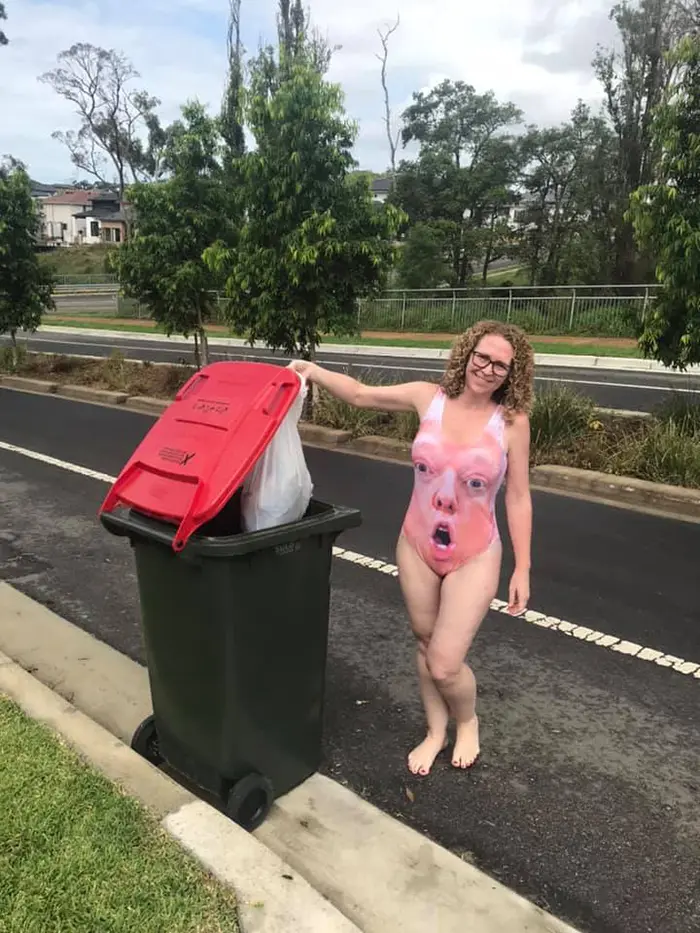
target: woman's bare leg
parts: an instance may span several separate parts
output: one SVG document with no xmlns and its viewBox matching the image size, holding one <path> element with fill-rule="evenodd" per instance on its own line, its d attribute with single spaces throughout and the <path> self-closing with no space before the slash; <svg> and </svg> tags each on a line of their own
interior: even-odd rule
<svg viewBox="0 0 700 933">
<path fill-rule="evenodd" d="M 428 670 L 426 658 L 431 637 L 437 620 L 440 603 L 441 580 L 422 560 L 406 540 L 401 536 L 397 548 L 397 562 L 399 569 L 399 579 L 415 637 L 418 641 L 417 662 L 420 690 L 427 721 L 427 735 L 423 742 L 409 754 L 408 765 L 412 773 L 423 776 L 428 775 L 437 756 L 447 743 L 447 729 L 449 718 L 449 711 Z"/>
<path fill-rule="evenodd" d="M 438 616 L 427 652 L 427 668 L 457 723 L 457 736 L 452 761 L 454 767 L 467 768 L 474 764 L 480 752 L 478 719 L 476 713 L 476 681 L 472 670 L 465 662 L 465 657 L 497 591 L 499 581 L 502 550 L 500 542 L 496 542 L 488 551 L 472 560 L 445 578 L 443 582 Z"/>
</svg>

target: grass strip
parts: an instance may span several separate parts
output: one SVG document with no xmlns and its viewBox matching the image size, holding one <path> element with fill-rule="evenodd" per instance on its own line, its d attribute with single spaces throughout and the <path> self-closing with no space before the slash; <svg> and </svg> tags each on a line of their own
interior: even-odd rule
<svg viewBox="0 0 700 933">
<path fill-rule="evenodd" d="M 168 836 L 138 802 L 124 794 L 59 740 L 49 729 L 28 718 L 15 704 L 0 694 L 0 929 L 0 933 L 205 933 L 239 933 L 234 894 L 212 878 Z"/>
</svg>

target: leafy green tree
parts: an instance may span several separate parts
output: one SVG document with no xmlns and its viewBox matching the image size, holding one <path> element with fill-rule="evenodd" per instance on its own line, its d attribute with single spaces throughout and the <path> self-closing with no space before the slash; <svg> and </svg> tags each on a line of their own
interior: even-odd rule
<svg viewBox="0 0 700 933">
<path fill-rule="evenodd" d="M 413 104 L 404 112 L 402 138 L 404 146 L 415 141 L 421 147 L 418 159 L 413 162 L 402 162 L 397 173 L 394 201 L 406 210 L 412 222 L 446 222 L 451 224 L 452 234 L 447 245 L 446 257 L 452 269 L 452 285 L 464 286 L 472 275 L 474 264 L 478 262 L 484 275 L 501 252 L 495 231 L 504 232 L 502 224 L 507 207 L 515 198 L 514 190 L 520 170 L 520 147 L 506 131 L 520 122 L 522 114 L 513 104 L 499 104 L 492 92 L 477 94 L 474 88 L 462 82 L 446 81 L 430 91 L 414 94 Z"/>
<path fill-rule="evenodd" d="M 632 227 L 625 218 L 632 192 L 653 180 L 660 153 L 655 144 L 652 128 L 653 113 L 674 76 L 675 65 L 666 55 L 688 27 L 688 16 L 677 0 L 623 0 L 613 7 L 610 16 L 617 26 L 620 40 L 617 48 L 606 50 L 599 49 L 594 59 L 594 69 L 604 89 L 607 114 L 617 141 L 616 157 L 609 167 L 618 174 L 619 185 L 615 219 L 613 224 L 614 282 L 627 283 L 648 279 L 649 263 L 637 254 Z"/>
<path fill-rule="evenodd" d="M 247 220 L 235 250 L 218 244 L 206 253 L 211 266 L 227 276 L 228 313 L 233 329 L 257 341 L 310 359 L 324 334 L 352 334 L 357 330 L 358 299 L 381 288 L 394 256 L 393 242 L 401 215 L 393 208 L 376 208 L 366 178 L 353 175 L 352 147 L 356 132 L 345 116 L 340 89 L 323 78 L 314 47 L 306 54 L 300 40 L 294 40 L 291 62 L 283 39 L 278 56 L 268 47 L 252 64 L 246 116 L 257 147 L 245 157 L 245 199 Z"/>
<path fill-rule="evenodd" d="M 17 333 L 22 330 L 33 332 L 39 327 L 43 313 L 53 308 L 53 274 L 47 267 L 39 263 L 36 248 L 41 228 L 41 215 L 31 195 L 31 182 L 23 166 L 15 161 L 7 161 L 0 166 L 0 333 L 10 335 L 15 363 L 17 356 Z"/>
<path fill-rule="evenodd" d="M 615 147 L 612 133 L 602 119 L 592 116 L 587 106 L 579 104 L 574 110 L 570 121 L 558 127 L 543 129 L 531 128 L 523 141 L 523 152 L 527 164 L 522 181 L 523 196 L 519 208 L 520 233 L 517 252 L 529 271 L 531 284 L 551 285 L 569 282 L 584 284 L 609 281 L 611 245 L 618 192 L 614 170 Z"/>
<path fill-rule="evenodd" d="M 4 2 L 0 2 L 0 20 L 6 20 L 7 18 Z M 8 40 L 3 30 L 0 30 L 0 46 L 6 45 L 8 44 Z"/>
<path fill-rule="evenodd" d="M 419 222 L 410 228 L 405 243 L 402 245 L 398 265 L 399 280 L 402 287 L 408 289 L 424 289 L 436 287 L 450 282 L 451 270 L 446 260 L 446 242 L 453 232 L 450 225 L 443 222 Z"/>
<path fill-rule="evenodd" d="M 655 112 L 651 132 L 651 143 L 661 154 L 655 181 L 641 187 L 634 193 L 629 214 L 639 244 L 658 257 L 656 275 L 663 288 L 645 322 L 640 343 L 645 354 L 675 368 L 684 369 L 691 364 L 700 362 L 700 37 L 696 34 L 684 37 L 669 57 L 669 65 L 676 70 L 676 78 Z"/>
<path fill-rule="evenodd" d="M 169 128 L 164 160 L 168 178 L 156 184 L 137 183 L 128 192 L 136 217 L 133 233 L 116 254 L 116 269 L 125 294 L 147 304 L 154 319 L 163 326 L 168 334 L 194 335 L 197 365 L 207 364 L 209 360 L 206 326 L 215 314 L 217 306 L 216 289 L 220 284 L 210 266 L 203 261 L 203 252 L 215 241 L 229 243 L 236 232 L 227 216 L 225 200 L 222 196 L 221 142 L 218 121 L 210 118 L 200 103 L 190 103 L 182 109 L 182 119 Z"/>
<path fill-rule="evenodd" d="M 241 37 L 241 0 L 229 0 L 230 8 L 227 39 L 228 75 L 221 116 L 221 131 L 227 150 L 224 159 L 233 164 L 245 153 L 245 137 L 242 116 L 244 86 L 243 77 L 243 51 Z"/>
</svg>

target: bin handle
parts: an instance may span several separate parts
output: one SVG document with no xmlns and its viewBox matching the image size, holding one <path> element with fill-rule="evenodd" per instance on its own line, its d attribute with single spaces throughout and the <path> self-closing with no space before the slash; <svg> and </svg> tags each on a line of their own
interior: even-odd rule
<svg viewBox="0 0 700 933">
<path fill-rule="evenodd" d="M 261 405 L 262 413 L 268 417 L 274 414 L 276 410 L 280 407 L 283 399 L 290 391 L 294 390 L 298 394 L 300 386 L 293 386 L 289 381 L 280 381 L 270 385 L 262 400 Z M 297 380 L 301 381 L 297 373 Z"/>
<path fill-rule="evenodd" d="M 172 544 L 173 550 L 178 553 L 184 549 L 189 538 L 196 529 L 197 524 L 192 517 L 207 485 L 202 478 L 198 478 L 196 482 L 196 486 L 189 506 L 179 526 Z"/>
<path fill-rule="evenodd" d="M 121 499 L 121 492 L 131 481 L 136 473 L 146 473 L 166 479 L 172 480 L 187 484 L 196 484 L 200 482 L 198 475 L 187 473 L 180 473 L 151 465 L 139 460 L 129 465 L 124 472 L 114 484 L 107 495 L 100 509 L 100 515 L 104 512 L 111 512 L 119 503 Z"/>
</svg>

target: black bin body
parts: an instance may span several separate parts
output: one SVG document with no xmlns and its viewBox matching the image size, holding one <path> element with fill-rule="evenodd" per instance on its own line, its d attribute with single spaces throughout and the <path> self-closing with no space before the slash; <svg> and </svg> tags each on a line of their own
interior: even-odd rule
<svg viewBox="0 0 700 933">
<path fill-rule="evenodd" d="M 361 523 L 360 512 L 312 501 L 302 521 L 255 533 L 220 534 L 227 522 L 203 527 L 179 554 L 172 549 L 175 527 L 131 510 L 103 514 L 100 519 L 111 533 L 130 538 L 135 555 L 145 645 L 159 750 L 166 763 L 182 776 L 225 802 L 235 784 L 253 773 L 271 781 L 273 797 L 285 794 L 317 771 L 321 761 L 325 674 L 327 654 L 331 567 L 334 542 L 340 533 Z"/>
</svg>

